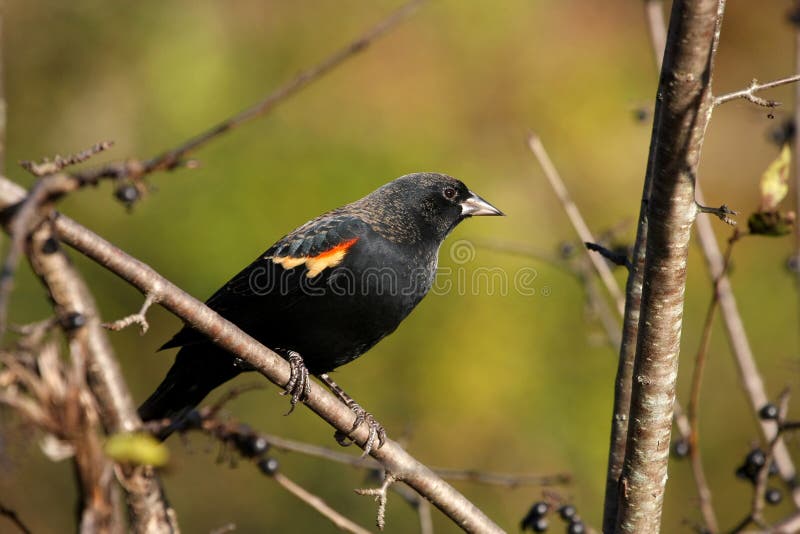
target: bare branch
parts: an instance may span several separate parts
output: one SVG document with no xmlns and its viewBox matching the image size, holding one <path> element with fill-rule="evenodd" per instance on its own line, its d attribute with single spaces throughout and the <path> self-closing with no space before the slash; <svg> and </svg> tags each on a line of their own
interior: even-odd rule
<svg viewBox="0 0 800 534">
<path fill-rule="evenodd" d="M 706 213 L 714 215 L 727 224 L 731 226 L 736 226 L 736 221 L 729 216 L 739 214 L 724 204 L 717 208 L 705 206 L 698 203 L 697 206 L 699 212 Z"/>
<path fill-rule="evenodd" d="M 302 487 L 278 471 L 272 477 L 278 484 L 290 493 L 310 506 L 333 523 L 337 527 L 341 530 L 358 534 L 368 534 L 369 532 L 332 508 L 320 498 Z"/>
<path fill-rule="evenodd" d="M 392 474 L 387 472 L 384 480 L 381 486 L 378 488 L 356 489 L 355 492 L 360 495 L 367 496 L 374 496 L 376 501 L 378 504 L 376 524 L 379 530 L 383 530 L 385 526 L 385 515 L 388 498 L 388 488 L 398 479 Z"/>
<path fill-rule="evenodd" d="M 715 97 L 713 105 L 717 106 L 733 100 L 741 98 L 763 107 L 773 108 L 781 105 L 780 102 L 766 99 L 756 96 L 756 93 L 768 89 L 800 81 L 800 74 L 796 74 L 791 76 L 765 83 L 760 83 L 754 78 L 747 88 Z"/>
<path fill-rule="evenodd" d="M 700 0 L 691 2 L 676 0 L 673 4 L 655 115 L 654 135 L 650 143 L 655 152 L 649 168 L 653 171 L 651 195 L 647 203 L 648 225 L 641 310 L 633 374 L 637 379 L 633 381 L 625 458 L 621 479 L 616 527 L 621 532 L 650 532 L 659 530 L 666 477 L 677 375 L 690 229 L 696 214 L 694 182 L 705 132 L 713 105 L 710 87 L 714 59 L 725 0 Z"/>
<path fill-rule="evenodd" d="M 50 174 L 54 174 L 69 166 L 75 165 L 86 161 L 95 155 L 112 147 L 113 141 L 102 141 L 80 152 L 63 157 L 57 154 L 52 160 L 45 159 L 40 163 L 24 160 L 19 162 L 20 166 L 35 176 L 42 177 Z"/>
<path fill-rule="evenodd" d="M 572 482 L 572 475 L 568 473 L 558 473 L 550 475 L 528 474 L 512 474 L 485 472 L 474 470 L 466 470 L 435 468 L 432 469 L 440 476 L 448 480 L 457 480 L 473 482 L 496 486 L 500 486 L 512 489 L 527 485 L 534 485 L 547 486 L 568 484 Z"/>
</svg>

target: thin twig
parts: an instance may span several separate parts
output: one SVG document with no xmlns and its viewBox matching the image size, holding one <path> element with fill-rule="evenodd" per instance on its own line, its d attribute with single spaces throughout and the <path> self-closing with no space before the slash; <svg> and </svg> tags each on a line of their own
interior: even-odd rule
<svg viewBox="0 0 800 534">
<path fill-rule="evenodd" d="M 360 526 L 331 507 L 322 499 L 318 496 L 310 492 L 281 473 L 277 472 L 271 476 L 280 486 L 299 499 L 310 506 L 333 523 L 339 529 L 357 534 L 369 534 L 369 531 Z"/>
<path fill-rule="evenodd" d="M 140 334 L 143 335 L 149 330 L 149 324 L 146 318 L 146 313 L 149 309 L 156 301 L 153 296 L 148 294 L 145 299 L 143 304 L 138 312 L 109 323 L 103 323 L 102 326 L 108 330 L 119 331 L 133 324 L 138 324 L 140 328 Z"/>
<path fill-rule="evenodd" d="M 385 516 L 388 499 L 388 488 L 398 479 L 394 474 L 387 472 L 382 485 L 378 488 L 366 488 L 356 489 L 355 492 L 360 495 L 367 496 L 373 496 L 378 504 L 376 523 L 379 530 L 384 530 L 385 524 Z"/>
<path fill-rule="evenodd" d="M 547 179 L 557 196 L 573 227 L 583 242 L 597 242 L 568 192 L 565 185 L 542 143 L 540 138 L 535 134 L 531 134 L 528 138 L 528 146 L 538 161 Z M 600 258 L 593 254 L 589 254 L 589 258 L 616 305 L 620 315 L 624 314 L 624 297 L 616 280 L 607 264 Z"/>
<path fill-rule="evenodd" d="M 40 163 L 24 160 L 19 162 L 20 166 L 32 174 L 37 177 L 41 177 L 58 172 L 69 166 L 85 162 L 93 156 L 110 148 L 113 146 L 113 141 L 102 141 L 80 152 L 74 154 L 70 154 L 65 157 L 57 155 L 51 160 L 45 159 Z"/>
<path fill-rule="evenodd" d="M 699 407 L 701 387 L 710 344 L 714 316 L 719 303 L 719 282 L 722 275 L 726 272 L 729 265 L 734 244 L 738 239 L 739 233 L 735 231 L 730 240 L 724 257 L 722 273 L 712 281 L 712 293 L 702 330 L 701 339 L 695 360 L 695 365 L 692 376 L 689 402 L 687 408 L 687 415 L 690 426 L 690 432 L 688 441 L 690 461 L 699 499 L 699 505 L 707 528 L 712 532 L 718 532 L 719 528 L 715 512 L 712 503 L 712 494 L 706 478 L 699 447 Z"/>
<path fill-rule="evenodd" d="M 759 83 L 755 78 L 747 88 L 718 96 L 714 100 L 714 105 L 717 106 L 732 100 L 741 98 L 749 101 L 757 105 L 770 108 L 780 106 L 780 102 L 766 99 L 756 96 L 756 93 L 768 89 L 800 81 L 800 74 L 796 74 L 784 78 L 764 83 Z"/>
</svg>

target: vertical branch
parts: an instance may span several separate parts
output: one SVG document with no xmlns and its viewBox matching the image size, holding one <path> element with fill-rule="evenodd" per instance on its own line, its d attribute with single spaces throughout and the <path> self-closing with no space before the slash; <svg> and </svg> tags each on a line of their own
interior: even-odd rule
<svg viewBox="0 0 800 534">
<path fill-rule="evenodd" d="M 639 330 L 646 246 L 648 233 L 648 208 L 653 178 L 653 167 L 658 139 L 660 106 L 657 106 L 651 133 L 651 144 L 649 150 L 636 235 L 625 292 L 625 306 L 623 320 L 623 327 L 615 385 L 603 515 L 603 532 L 611 532 L 615 528 L 619 503 L 619 484 L 626 452 L 628 432 L 634 361 Z M 666 38 L 663 20 L 663 2 L 659 0 L 645 0 L 645 12 L 649 27 L 654 56 L 660 73 Z M 659 34 L 665 37 L 659 39 Z"/>
<path fill-rule="evenodd" d="M 677 374 L 690 232 L 697 210 L 694 195 L 694 183 L 705 131 L 713 105 L 711 86 L 712 67 L 724 8 L 724 0 L 676 0 L 673 4 L 659 87 L 654 129 L 651 192 L 648 204 L 648 223 L 643 285 L 626 451 L 618 498 L 617 529 L 623 532 L 654 532 L 659 530 L 666 478 Z"/>
</svg>

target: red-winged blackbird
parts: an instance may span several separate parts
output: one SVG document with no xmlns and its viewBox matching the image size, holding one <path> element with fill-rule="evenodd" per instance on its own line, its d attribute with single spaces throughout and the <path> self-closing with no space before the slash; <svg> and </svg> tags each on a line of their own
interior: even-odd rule
<svg viewBox="0 0 800 534">
<path fill-rule="evenodd" d="M 216 292 L 205 304 L 292 363 L 292 380 L 287 386 L 294 405 L 304 392 L 308 373 L 320 376 L 358 357 L 395 329 L 429 291 L 434 280 L 441 243 L 458 223 L 470 216 L 503 214 L 470 190 L 461 182 L 444 174 L 418 173 L 400 177 L 359 200 L 319 216 L 286 235 Z M 154 393 L 138 409 L 144 421 L 169 418 L 177 421 L 197 405 L 211 390 L 249 369 L 245 362 L 222 349 L 200 333 L 187 325 L 160 349 L 181 347 L 172 368 Z M 366 414 L 349 399 L 361 422 Z"/>
</svg>

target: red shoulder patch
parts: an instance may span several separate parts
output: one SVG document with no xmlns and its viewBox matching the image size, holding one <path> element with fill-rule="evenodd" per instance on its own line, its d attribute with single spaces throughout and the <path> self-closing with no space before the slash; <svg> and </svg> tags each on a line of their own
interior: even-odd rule
<svg viewBox="0 0 800 534">
<path fill-rule="evenodd" d="M 268 257 L 275 263 L 280 265 L 286 270 L 305 264 L 308 270 L 306 275 L 309 279 L 315 277 L 325 269 L 334 267 L 340 264 L 348 251 L 358 240 L 358 238 L 352 238 L 313 256 L 291 257 L 292 256 L 276 257 Z"/>
</svg>

